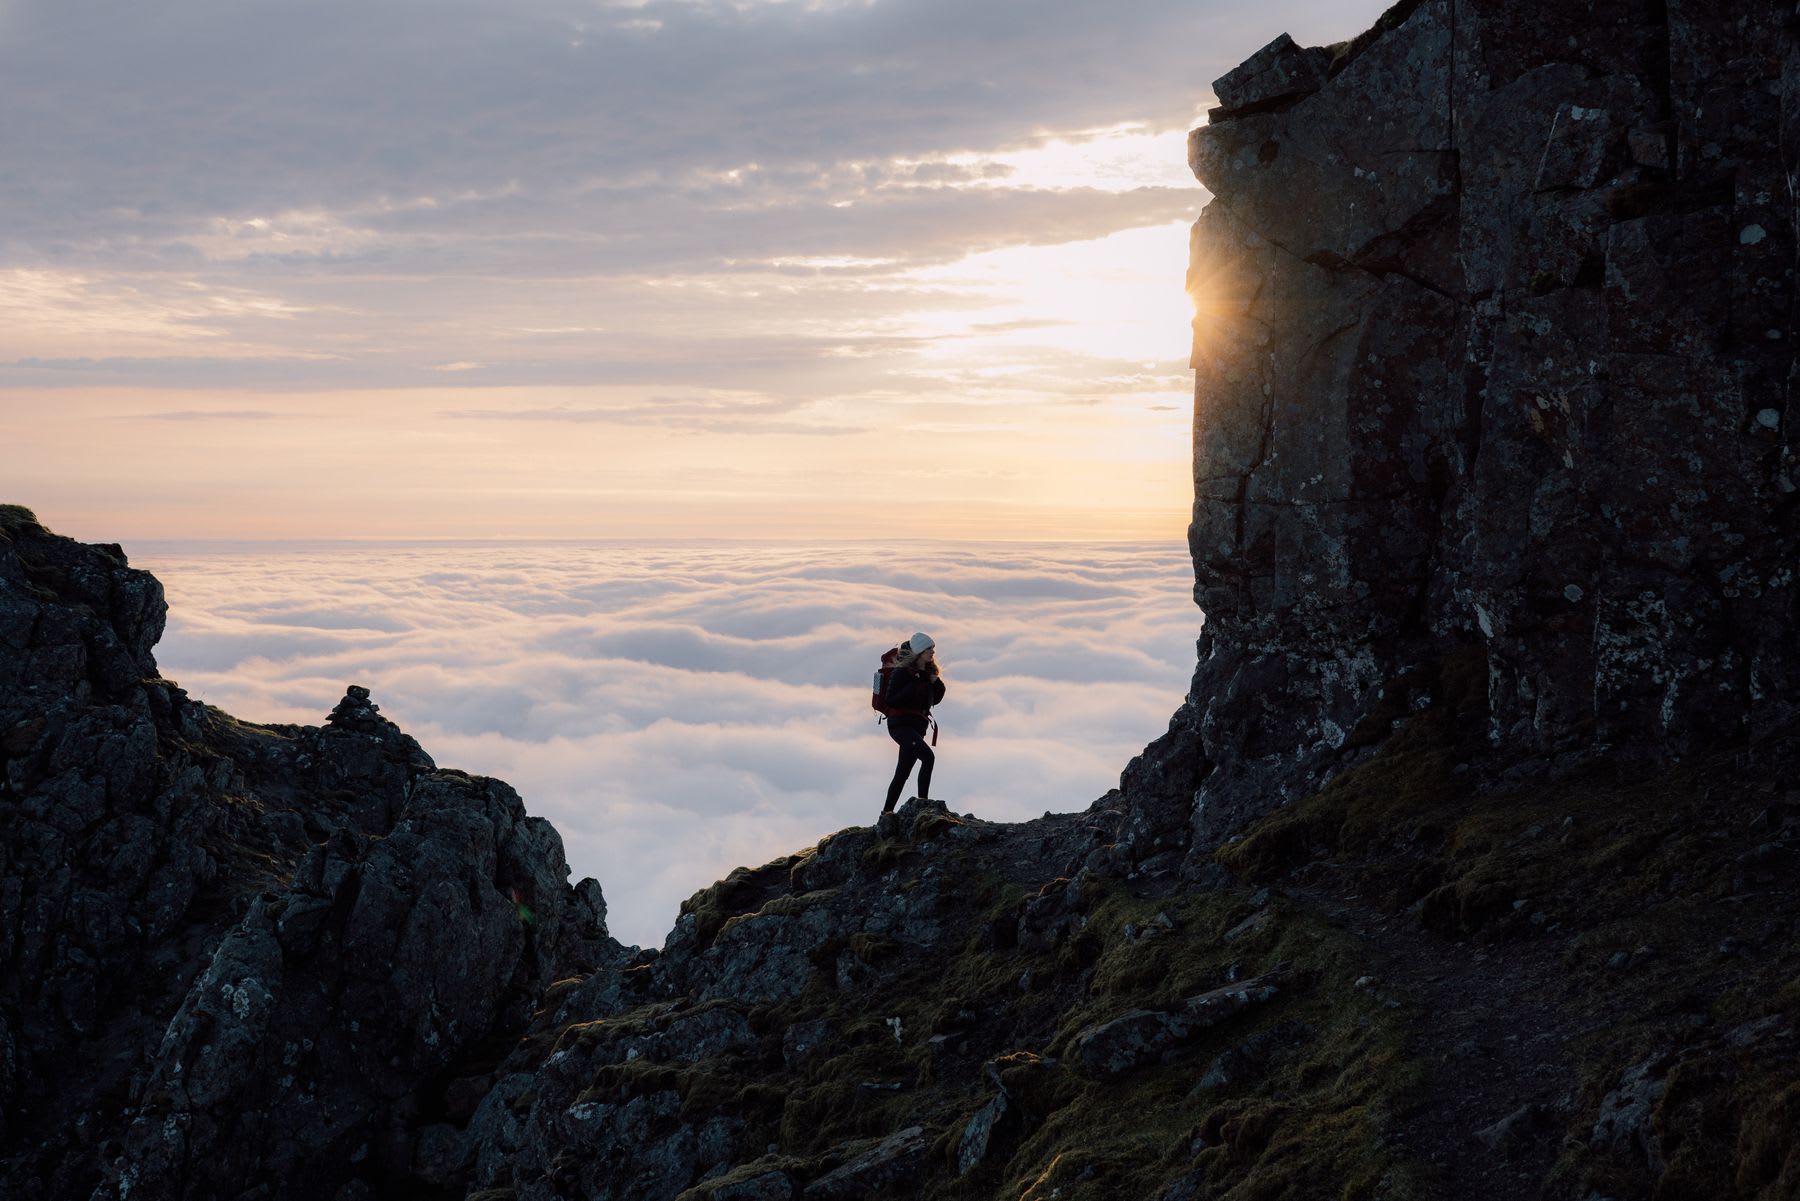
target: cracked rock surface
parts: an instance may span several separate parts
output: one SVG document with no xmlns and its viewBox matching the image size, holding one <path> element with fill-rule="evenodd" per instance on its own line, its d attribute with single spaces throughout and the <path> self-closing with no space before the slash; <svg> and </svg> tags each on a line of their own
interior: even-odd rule
<svg viewBox="0 0 1800 1201">
<path fill-rule="evenodd" d="M 1327 51 L 1303 51 L 1284 36 L 1215 85 L 1224 107 L 1190 137 L 1190 165 L 1215 196 L 1194 228 L 1189 281 L 1196 303 L 1195 498 L 1190 540 L 1207 627 L 1188 709 L 1175 720 L 1187 773 L 1200 776 L 1182 806 L 1200 857 L 1273 805 L 1305 794 L 1358 761 L 1407 714 L 1409 678 L 1456 653 L 1475 651 L 1486 679 L 1490 747 L 1559 772 L 1606 755 L 1663 761 L 1777 728 L 1796 712 L 1800 448 L 1794 434 L 1796 228 L 1792 195 L 1800 121 L 1800 52 L 1792 13 L 1713 0 L 1651 6 L 1606 2 L 1554 10 L 1502 0 L 1405 0 L 1366 37 Z"/>
<path fill-rule="evenodd" d="M 570 888 L 559 835 L 502 783 L 441 770 L 354 685 L 323 727 L 256 726 L 195 702 L 159 674 L 152 652 L 166 615 L 161 585 L 112 546 L 87 546 L 46 532 L 24 509 L 0 507 L 0 983 L 0 1179 L 9 1198 L 329 1195 L 351 1178 L 407 1180 L 412 1168 L 420 1086 L 483 1041 L 522 1025 L 543 988 L 560 973 L 590 969 L 614 950 L 597 884 Z M 532 922 L 522 922 L 514 895 L 528 899 Z"/>
</svg>

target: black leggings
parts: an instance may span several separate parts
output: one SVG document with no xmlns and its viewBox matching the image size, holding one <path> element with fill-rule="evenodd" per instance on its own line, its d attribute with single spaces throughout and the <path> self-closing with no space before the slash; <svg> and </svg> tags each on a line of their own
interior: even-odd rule
<svg viewBox="0 0 1800 1201">
<path fill-rule="evenodd" d="M 928 799 L 931 775 L 935 757 L 925 738 L 925 731 L 910 725 L 900 726 L 890 720 L 887 733 L 900 747 L 897 769 L 888 790 L 883 812 L 892 811 L 915 763 L 919 764 L 918 796 Z"/>
</svg>

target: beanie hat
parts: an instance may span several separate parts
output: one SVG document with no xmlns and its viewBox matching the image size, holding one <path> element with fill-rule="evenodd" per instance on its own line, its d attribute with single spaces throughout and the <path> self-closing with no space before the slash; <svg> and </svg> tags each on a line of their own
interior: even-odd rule
<svg viewBox="0 0 1800 1201">
<path fill-rule="evenodd" d="M 928 635 L 922 632 L 916 632 L 907 641 L 907 645 L 913 655 L 918 656 L 931 649 L 935 646 L 933 639 Z"/>
</svg>

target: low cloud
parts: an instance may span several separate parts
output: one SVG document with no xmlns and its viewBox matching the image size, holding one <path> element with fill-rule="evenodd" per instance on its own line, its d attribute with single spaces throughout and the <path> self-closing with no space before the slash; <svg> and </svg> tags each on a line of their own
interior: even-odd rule
<svg viewBox="0 0 1800 1201">
<path fill-rule="evenodd" d="M 127 420 L 191 421 L 257 421 L 292 417 L 298 414 L 271 410 L 176 410 L 170 411 L 117 415 L 116 419 Z"/>
<path fill-rule="evenodd" d="M 1191 572 L 1181 546 L 897 543 L 893 545 L 621 544 L 252 547 L 140 544 L 133 560 L 162 578 L 171 599 L 170 627 L 157 653 L 162 669 L 197 696 L 250 720 L 319 723 L 351 681 L 370 686 L 383 709 L 444 764 L 504 778 L 562 832 L 573 869 L 604 884 L 615 932 L 628 942 L 659 944 L 683 898 L 740 863 L 758 863 L 875 816 L 896 756 L 864 696 L 879 652 L 919 628 L 938 639 L 949 685 L 933 789 L 956 809 L 1008 821 L 1084 807 L 1114 785 L 1126 761 L 1162 730 L 1188 684 L 1201 618 L 1190 602 Z"/>
<path fill-rule="evenodd" d="M 443 415 L 455 419 L 593 424 L 648 425 L 694 432 L 769 435 L 841 435 L 867 433 L 869 426 L 793 419 L 809 405 L 806 399 L 742 395 L 689 397 L 656 396 L 639 403 L 604 406 L 567 406 L 448 410 Z"/>
<path fill-rule="evenodd" d="M 78 256 L 102 242 L 174 259 L 171 241 L 216 260 L 352 259 L 395 230 L 460 230 L 473 250 L 484 230 L 613 230 L 616 197 L 681 196 L 723 212 L 805 209 L 801 227 L 832 216 L 831 204 L 881 191 L 952 194 L 1024 174 L 1049 129 L 1072 137 L 1154 117 L 1156 132 L 1181 128 L 1207 99 L 1207 82 L 1296 18 L 1327 37 L 1347 34 L 1340 0 L 1281 3 L 1252 15 L 1225 3 L 1159 0 L 1102 8 L 1077 0 L 1010 1 L 974 7 L 952 0 L 833 6 L 649 0 L 624 24 L 592 5 L 554 0 L 421 12 L 394 0 L 321 0 L 302 11 L 191 0 L 120 8 L 96 22 L 83 6 L 23 0 L 0 52 L 0 110 L 8 111 L 8 158 L 32 165 L 3 190 L 13 238 Z M 684 233 L 705 240 L 707 230 L 678 222 Z"/>
</svg>

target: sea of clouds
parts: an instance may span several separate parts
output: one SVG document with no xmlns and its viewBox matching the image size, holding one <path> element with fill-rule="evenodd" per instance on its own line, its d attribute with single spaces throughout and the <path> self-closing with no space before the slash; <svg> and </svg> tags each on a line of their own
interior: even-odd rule
<svg viewBox="0 0 1800 1201">
<path fill-rule="evenodd" d="M 740 864 L 759 864 L 877 815 L 896 755 L 866 698 L 880 653 L 917 629 L 935 637 L 947 684 L 933 791 L 955 810 L 1007 821 L 1084 808 L 1116 784 L 1123 765 L 1165 728 L 1191 677 L 1202 617 L 1191 601 L 1191 563 L 1179 543 L 621 544 L 137 544 L 133 564 L 156 572 L 170 596 L 169 628 L 156 653 L 165 676 L 247 721 L 320 723 L 350 682 L 368 685 L 384 713 L 417 738 L 439 764 L 505 779 L 560 830 L 574 873 L 603 883 L 612 931 L 624 942 L 658 946 L 684 898 Z"/>
</svg>

